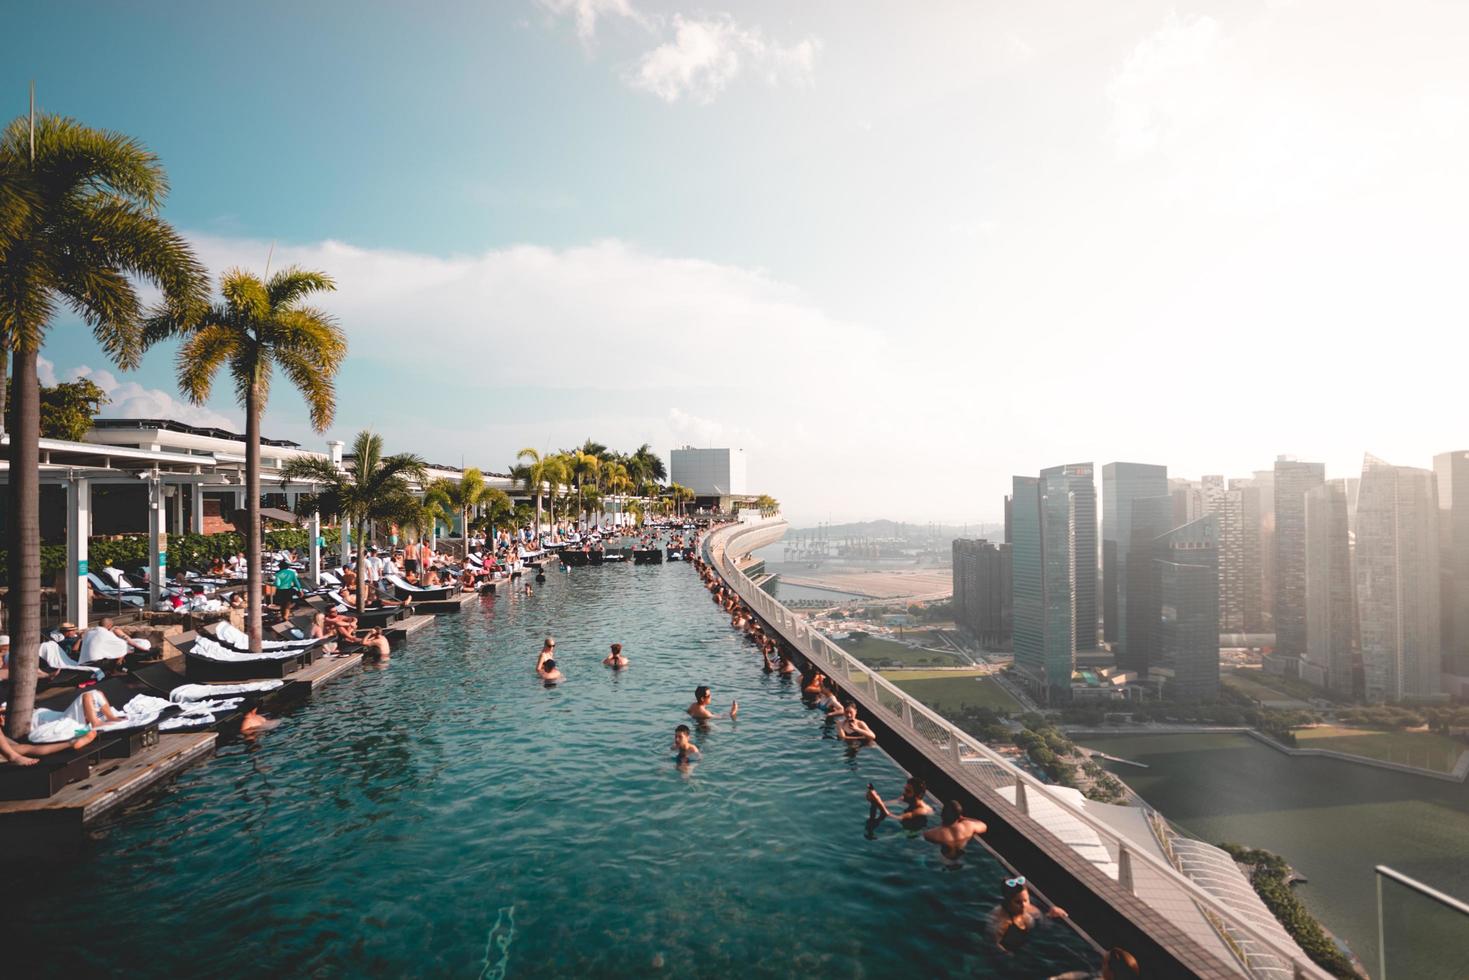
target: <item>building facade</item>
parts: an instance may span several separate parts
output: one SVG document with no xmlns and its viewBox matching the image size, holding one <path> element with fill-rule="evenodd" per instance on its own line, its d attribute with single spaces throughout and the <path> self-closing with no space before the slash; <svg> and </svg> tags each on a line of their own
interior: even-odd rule
<svg viewBox="0 0 1469 980">
<path fill-rule="evenodd" d="M 1133 537 L 1132 504 L 1137 498 L 1168 497 L 1167 467 L 1160 465 L 1114 462 L 1103 466 L 1103 497 L 1102 544 L 1103 550 L 1102 599 L 1105 640 L 1118 649 L 1125 649 L 1128 641 L 1127 620 L 1127 589 L 1126 571 Z"/>
<path fill-rule="evenodd" d="M 1154 550 L 1159 599 L 1156 652 L 1158 665 L 1172 670 L 1174 677 L 1165 685 L 1165 696 L 1179 701 L 1216 701 L 1220 692 L 1219 648 L 1220 624 L 1218 521 L 1210 514 L 1168 532 L 1155 540 Z"/>
<path fill-rule="evenodd" d="M 1041 471 L 1040 478 L 1049 485 L 1059 480 L 1066 486 L 1072 495 L 1075 512 L 1075 555 L 1076 649 L 1090 650 L 1097 648 L 1100 617 L 1098 590 L 1099 566 L 1097 496 L 1093 464 L 1088 462 L 1047 468 Z"/>
<path fill-rule="evenodd" d="M 956 622 L 978 639 L 986 649 L 997 649 L 1009 646 L 1011 634 L 1011 600 L 1013 587 L 1011 568 L 1011 547 L 1005 544 L 996 545 L 986 540 L 957 539 L 953 543 L 953 599 Z"/>
<path fill-rule="evenodd" d="M 746 461 L 743 449 L 685 447 L 671 451 L 669 473 L 671 481 L 690 488 L 699 498 L 718 498 L 746 496 L 749 492 L 746 476 Z"/>
<path fill-rule="evenodd" d="M 1434 464 L 1439 504 L 1440 564 L 1441 645 L 1444 673 L 1469 680 L 1469 450 L 1435 455 Z"/>
<path fill-rule="evenodd" d="M 1042 703 L 1064 703 L 1070 697 L 1070 680 L 1075 667 L 1075 507 L 1064 478 L 1045 479 L 1014 476 L 1011 513 L 1013 597 L 1013 639 L 1015 667 Z"/>
<path fill-rule="evenodd" d="M 1357 632 L 1355 590 L 1355 573 L 1352 565 L 1349 494 L 1346 480 L 1333 479 L 1308 492 L 1305 499 L 1306 541 L 1306 585 L 1307 643 L 1305 657 L 1314 668 L 1323 672 L 1327 687 L 1334 693 L 1350 699 L 1356 695 L 1355 681 Z"/>
<path fill-rule="evenodd" d="M 1441 655 L 1439 508 L 1433 471 L 1391 465 L 1369 454 L 1364 462 L 1357 507 L 1356 572 L 1360 642 L 1366 700 L 1376 702 L 1434 698 L 1442 692 Z"/>
<path fill-rule="evenodd" d="M 1204 514 L 1214 517 L 1218 526 L 1219 543 L 1218 549 L 1220 617 L 1220 629 L 1222 633 L 1243 633 L 1247 631 L 1246 618 L 1246 590 L 1251 574 L 1246 563 L 1243 491 L 1226 489 L 1220 479 L 1218 482 L 1206 482 L 1203 491 Z"/>
<path fill-rule="evenodd" d="M 1305 590 L 1306 561 L 1305 498 L 1307 493 L 1324 483 L 1324 464 L 1298 461 L 1282 456 L 1274 467 L 1275 580 L 1274 609 L 1275 654 L 1287 660 L 1295 660 L 1305 655 L 1307 638 Z"/>
</svg>

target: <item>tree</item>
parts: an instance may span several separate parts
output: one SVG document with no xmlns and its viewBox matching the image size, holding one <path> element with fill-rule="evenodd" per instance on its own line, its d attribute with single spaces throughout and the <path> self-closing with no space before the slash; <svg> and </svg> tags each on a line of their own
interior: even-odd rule
<svg viewBox="0 0 1469 980">
<path fill-rule="evenodd" d="M 108 359 L 126 371 L 139 366 L 143 352 L 144 305 L 136 287 L 143 282 L 159 289 L 159 308 L 181 317 L 204 303 L 208 279 L 185 241 L 158 213 L 168 185 L 160 161 L 139 143 L 123 134 L 93 129 L 71 119 L 44 114 L 35 118 L 34 131 L 22 117 L 0 132 L 0 352 L 12 357 L 9 492 L 7 529 L 9 630 L 13 646 L 7 729 L 12 737 L 26 737 L 32 722 L 40 635 L 39 440 L 41 430 L 38 355 L 58 304 L 64 304 L 88 326 Z"/>
<path fill-rule="evenodd" d="M 556 466 L 552 456 L 544 456 L 534 448 L 524 448 L 517 453 L 517 464 L 512 470 L 512 475 L 529 491 L 533 491 L 535 496 L 535 533 L 538 540 L 540 535 L 543 493 L 546 484 L 550 481 Z"/>
<path fill-rule="evenodd" d="M 625 464 L 615 459 L 604 464 L 604 485 L 608 494 L 612 496 L 615 506 L 621 497 L 632 489 L 632 482 Z"/>
<path fill-rule="evenodd" d="M 200 316 L 184 322 L 163 316 L 149 322 L 149 342 L 177 335 L 185 336 L 177 357 L 178 384 L 187 398 L 197 405 L 207 402 L 218 370 L 227 364 L 246 422 L 246 537 L 248 610 L 247 631 L 252 647 L 258 648 L 262 633 L 261 611 L 260 422 L 269 394 L 274 367 L 278 365 L 306 402 L 312 428 L 321 433 L 331 424 L 335 409 L 334 379 L 348 347 L 342 330 L 328 314 L 305 303 L 306 297 L 334 290 L 334 283 L 326 274 L 289 267 L 264 280 L 239 268 L 227 271 L 220 280 L 222 302 L 214 303 Z"/>
<path fill-rule="evenodd" d="M 480 504 L 483 513 L 482 526 L 486 532 L 492 549 L 497 527 L 501 524 L 514 521 L 515 509 L 508 494 L 497 488 L 486 488 Z"/>
<path fill-rule="evenodd" d="M 649 488 L 654 484 L 666 478 L 666 472 L 662 458 L 652 451 L 649 445 L 644 443 L 627 458 L 626 465 L 638 487 L 638 492 L 645 496 L 651 495 Z"/>
<path fill-rule="evenodd" d="M 39 406 L 41 437 L 79 442 L 83 439 L 92 426 L 93 421 L 103 405 L 111 403 L 106 392 L 90 380 L 82 378 L 77 380 L 39 389 Z M 5 409 L 7 416 L 11 407 L 7 402 Z"/>
<path fill-rule="evenodd" d="M 779 502 L 769 495 L 763 494 L 758 497 L 755 502 L 755 506 L 763 517 L 771 517 L 779 513 L 780 507 Z"/>
<path fill-rule="evenodd" d="M 586 485 L 589 480 L 594 491 L 600 487 L 602 460 L 598 455 L 579 450 L 566 456 L 569 470 L 575 477 L 580 513 L 585 511 L 586 499 Z M 589 441 L 587 445 L 594 446 L 599 445 Z"/>
<path fill-rule="evenodd" d="M 298 498 L 297 513 L 303 516 L 318 512 L 326 519 L 339 518 L 344 526 L 355 525 L 358 530 L 357 565 L 358 580 L 357 607 L 360 614 L 365 608 L 365 527 L 369 521 L 391 521 L 419 528 L 429 516 L 412 492 L 410 481 L 423 482 L 426 478 L 426 463 L 416 455 L 402 454 L 383 457 L 381 436 L 364 429 L 354 439 L 352 468 L 347 471 L 337 469 L 329 459 L 301 456 L 288 461 L 282 472 L 282 485 L 292 482 L 314 483 L 318 489 Z"/>
<path fill-rule="evenodd" d="M 445 511 L 452 515 L 458 515 L 463 535 L 467 540 L 469 527 L 469 512 L 481 503 L 488 489 L 480 470 L 470 467 L 462 471 L 459 482 L 444 478 L 436 479 L 427 489 L 426 500 L 429 495 L 435 496 Z M 452 517 L 444 522 L 452 524 Z"/>
</svg>

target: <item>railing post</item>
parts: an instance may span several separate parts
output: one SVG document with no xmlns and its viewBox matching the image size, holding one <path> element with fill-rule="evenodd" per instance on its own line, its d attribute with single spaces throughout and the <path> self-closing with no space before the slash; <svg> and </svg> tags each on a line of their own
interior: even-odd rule
<svg viewBox="0 0 1469 980">
<path fill-rule="evenodd" d="M 950 753 L 953 759 L 957 763 L 962 763 L 962 745 L 960 737 L 956 731 L 950 728 L 948 733 L 950 744 Z"/>
<path fill-rule="evenodd" d="M 1305 968 L 1299 961 L 1292 960 L 1292 970 L 1293 980 L 1308 980 L 1309 976 Z"/>
<path fill-rule="evenodd" d="M 1029 811 L 1028 804 L 1027 789 L 1023 780 L 1020 776 L 1017 776 L 1015 787 L 1015 805 L 1019 812 L 1028 815 Z"/>
<path fill-rule="evenodd" d="M 1118 869 L 1119 873 L 1118 882 L 1130 895 L 1134 892 L 1132 861 L 1131 852 L 1125 842 L 1119 841 Z"/>
<path fill-rule="evenodd" d="M 912 707 L 911 703 L 905 699 L 902 703 L 902 721 L 910 730 L 914 728 L 914 721 Z"/>
</svg>

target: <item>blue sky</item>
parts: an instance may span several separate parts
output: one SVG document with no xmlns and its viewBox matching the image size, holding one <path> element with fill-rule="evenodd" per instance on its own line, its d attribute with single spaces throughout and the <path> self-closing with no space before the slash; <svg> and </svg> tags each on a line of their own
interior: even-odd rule
<svg viewBox="0 0 1469 980">
<path fill-rule="evenodd" d="M 337 275 L 342 289 L 329 301 L 354 345 L 340 381 L 339 438 L 372 425 L 395 447 L 502 469 L 521 445 L 566 446 L 591 436 L 620 445 L 736 444 L 749 450 L 751 478 L 801 517 L 993 518 L 1012 474 L 1067 460 L 1130 458 L 1168 463 L 1176 474 L 1245 473 L 1284 453 L 1326 460 L 1336 476 L 1358 469 L 1363 449 L 1409 465 L 1463 441 L 1457 386 L 1465 247 L 1469 12 L 1415 0 L 1388 9 L 1362 2 L 1035 4 L 828 2 L 693 5 L 635 0 L 505 0 L 497 3 L 387 4 L 37 3 L 10 17 L 0 44 L 0 104 L 19 114 L 32 77 L 41 107 L 135 135 L 161 156 L 174 186 L 166 210 L 213 268 L 299 261 Z M 108 382 L 119 411 L 173 410 L 170 353 L 160 350 L 132 377 L 112 375 L 77 325 L 58 321 L 44 354 L 59 377 L 84 372 Z M 299 403 L 278 383 L 267 418 L 267 432 L 314 444 Z M 199 419 L 239 422 L 226 385 Z"/>
</svg>

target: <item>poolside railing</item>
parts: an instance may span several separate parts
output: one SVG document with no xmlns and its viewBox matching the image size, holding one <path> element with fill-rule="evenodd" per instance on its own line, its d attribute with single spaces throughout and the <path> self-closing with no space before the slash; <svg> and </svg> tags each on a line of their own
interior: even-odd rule
<svg viewBox="0 0 1469 980">
<path fill-rule="evenodd" d="M 787 526 L 781 519 L 717 528 L 705 542 L 706 558 L 738 596 L 824 673 L 883 712 L 883 723 L 910 740 L 921 740 L 938 749 L 955 772 L 977 779 L 992 790 L 1003 790 L 995 804 L 1033 819 L 1028 800 L 1046 800 L 1086 827 L 1104 843 L 1112 860 L 1111 868 L 1098 868 L 1135 896 L 1136 872 L 1142 867 L 1163 878 L 1191 899 L 1235 956 L 1235 964 L 1245 976 L 1263 978 L 1330 978 L 1298 948 L 1286 948 L 1166 861 L 1139 847 L 1063 796 L 1050 793 L 1047 784 L 1019 768 L 847 652 L 754 583 L 738 566 L 738 559 L 783 537 Z M 1071 846 L 1057 838 L 1058 849 Z"/>
</svg>

